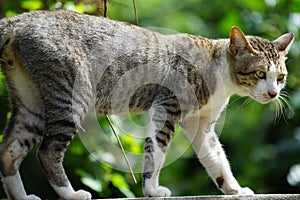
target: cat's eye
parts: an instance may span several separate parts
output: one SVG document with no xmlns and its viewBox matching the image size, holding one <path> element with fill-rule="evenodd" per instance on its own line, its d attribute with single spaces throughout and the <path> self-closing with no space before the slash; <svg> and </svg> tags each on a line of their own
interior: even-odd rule
<svg viewBox="0 0 300 200">
<path fill-rule="evenodd" d="M 266 73 L 262 71 L 255 71 L 255 74 L 257 78 L 261 79 L 265 79 L 266 77 Z"/>
<path fill-rule="evenodd" d="M 285 76 L 284 74 L 280 74 L 277 78 L 277 81 L 281 81 L 284 80 Z"/>
</svg>

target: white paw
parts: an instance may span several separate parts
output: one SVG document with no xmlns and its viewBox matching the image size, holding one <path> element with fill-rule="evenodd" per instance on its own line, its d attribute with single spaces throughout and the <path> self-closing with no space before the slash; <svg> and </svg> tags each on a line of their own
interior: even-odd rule
<svg viewBox="0 0 300 200">
<path fill-rule="evenodd" d="M 158 186 L 160 187 L 154 188 L 144 189 L 144 195 L 147 197 L 167 197 L 171 196 L 171 191 L 167 188 L 162 186 Z"/>
<path fill-rule="evenodd" d="M 241 187 L 238 189 L 231 189 L 224 192 L 224 194 L 229 195 L 254 195 L 254 193 L 250 188 L 246 187 L 242 188 Z"/>
<path fill-rule="evenodd" d="M 61 187 L 55 186 L 57 185 L 52 184 L 52 186 L 58 195 L 62 198 L 66 200 L 90 200 L 92 197 L 90 193 L 86 191 L 82 190 L 79 190 L 75 192 L 70 183 L 68 183 L 67 186 Z"/>
<path fill-rule="evenodd" d="M 91 200 L 92 196 L 89 192 L 83 190 L 79 190 L 75 192 L 70 199 L 75 200 Z"/>
<path fill-rule="evenodd" d="M 29 196 L 24 196 L 26 197 L 20 199 L 24 200 L 42 200 L 40 198 L 34 195 L 27 195 Z"/>
<path fill-rule="evenodd" d="M 254 193 L 250 188 L 246 187 L 243 187 L 245 188 L 240 188 L 242 189 L 238 190 L 237 195 L 254 195 Z"/>
</svg>

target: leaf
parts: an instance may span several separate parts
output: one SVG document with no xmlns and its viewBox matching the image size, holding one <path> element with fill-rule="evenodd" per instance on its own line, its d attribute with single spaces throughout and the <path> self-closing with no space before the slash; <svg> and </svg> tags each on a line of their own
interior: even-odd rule
<svg viewBox="0 0 300 200">
<path fill-rule="evenodd" d="M 42 1 L 34 0 L 26 0 L 21 2 L 21 7 L 29 10 L 35 10 L 42 9 L 44 6 Z"/>
<path fill-rule="evenodd" d="M 76 5 L 74 11 L 82 14 L 85 12 L 85 7 L 86 7 L 84 3 L 79 3 L 81 4 Z"/>
<path fill-rule="evenodd" d="M 129 147 L 131 149 L 125 149 L 128 150 L 133 153 L 142 153 L 142 149 L 141 147 L 135 139 L 136 138 L 131 137 L 130 134 L 127 134 L 122 137 L 123 144 Z"/>
<path fill-rule="evenodd" d="M 129 186 L 125 180 L 124 177 L 119 174 L 115 173 L 113 174 L 112 175 L 112 176 L 111 180 L 113 185 L 117 188 L 128 198 L 134 198 L 135 196 L 129 188 Z"/>
<path fill-rule="evenodd" d="M 76 172 L 78 174 L 81 176 L 81 182 L 92 189 L 97 192 L 102 192 L 103 189 L 101 180 L 98 179 L 94 179 L 92 175 L 89 173 L 81 169 L 77 169 Z"/>
<path fill-rule="evenodd" d="M 81 178 L 82 183 L 84 183 L 84 184 L 92 189 L 97 192 L 102 192 L 102 185 L 100 180 L 96 180 L 89 176 L 85 176 Z"/>
<path fill-rule="evenodd" d="M 74 11 L 75 10 L 75 6 L 74 2 L 70 1 L 67 1 L 64 5 L 64 9 Z"/>
<path fill-rule="evenodd" d="M 4 93 L 5 89 L 4 80 L 4 76 L 2 72 L 0 70 L 0 95 L 2 96 Z"/>
<path fill-rule="evenodd" d="M 10 119 L 12 115 L 11 111 L 10 113 L 9 111 L 7 114 L 7 119 Z"/>
<path fill-rule="evenodd" d="M 16 11 L 12 10 L 9 10 L 5 12 L 5 17 L 8 17 L 6 18 L 11 17 L 12 17 L 18 14 Z"/>
</svg>

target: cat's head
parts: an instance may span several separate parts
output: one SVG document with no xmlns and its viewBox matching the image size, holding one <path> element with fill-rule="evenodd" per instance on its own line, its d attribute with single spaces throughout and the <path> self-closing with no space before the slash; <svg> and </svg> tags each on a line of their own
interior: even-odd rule
<svg viewBox="0 0 300 200">
<path fill-rule="evenodd" d="M 237 27 L 233 27 L 230 33 L 230 42 L 227 59 L 230 66 L 230 69 L 232 80 L 240 87 L 241 95 L 246 95 L 261 103 L 267 103 L 278 99 L 279 94 L 286 82 L 288 72 L 285 65 L 286 55 L 294 39 L 294 33 L 288 33 L 281 36 L 274 41 L 270 41 L 259 37 L 249 36 L 245 36 L 241 30 Z"/>
</svg>

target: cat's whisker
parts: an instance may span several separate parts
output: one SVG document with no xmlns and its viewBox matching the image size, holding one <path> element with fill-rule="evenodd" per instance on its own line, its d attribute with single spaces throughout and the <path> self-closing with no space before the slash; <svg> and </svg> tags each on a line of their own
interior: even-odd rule
<svg viewBox="0 0 300 200">
<path fill-rule="evenodd" d="M 239 96 L 232 101 L 230 101 L 229 105 L 233 104 L 240 100 L 244 98 L 245 97 Z"/>
<path fill-rule="evenodd" d="M 293 116 L 294 114 L 293 110 L 288 100 L 286 100 L 290 98 L 290 97 L 287 92 L 282 92 L 282 93 L 279 97 L 274 103 L 275 103 L 275 118 L 274 123 L 277 124 L 280 120 L 281 116 L 287 123 L 287 120 Z"/>
<path fill-rule="evenodd" d="M 250 104 L 248 103 L 252 100 L 250 98 L 246 98 L 248 99 L 245 99 L 245 101 L 242 101 L 244 102 L 240 105 L 238 107 L 235 111 L 234 114 L 235 115 L 240 112 L 241 109 L 248 104 Z M 242 97 L 238 97 L 238 98 L 231 102 L 230 104 L 234 104 L 233 103 L 238 101 L 239 100 L 244 98 Z"/>
<path fill-rule="evenodd" d="M 286 91 L 281 91 L 280 96 L 284 96 L 290 98 L 290 94 Z"/>
<path fill-rule="evenodd" d="M 288 114 L 288 118 L 291 118 L 294 114 L 293 108 L 292 107 L 290 103 L 286 98 L 282 97 L 281 98 L 281 99 L 286 106 L 287 108 Z M 290 99 L 290 96 L 287 96 L 288 99 Z"/>
<path fill-rule="evenodd" d="M 275 106 L 275 115 L 274 124 L 277 124 L 279 122 L 281 113 L 282 113 L 282 105 L 280 100 L 277 100 L 274 102 Z"/>
<path fill-rule="evenodd" d="M 254 99 L 249 99 L 249 103 L 251 103 L 251 110 L 255 109 L 254 108 L 254 105 L 255 107 L 258 103 L 259 102 L 252 100 Z"/>
<path fill-rule="evenodd" d="M 250 98 L 246 99 L 242 104 L 241 107 L 246 106 L 251 102 L 251 99 Z"/>
</svg>

